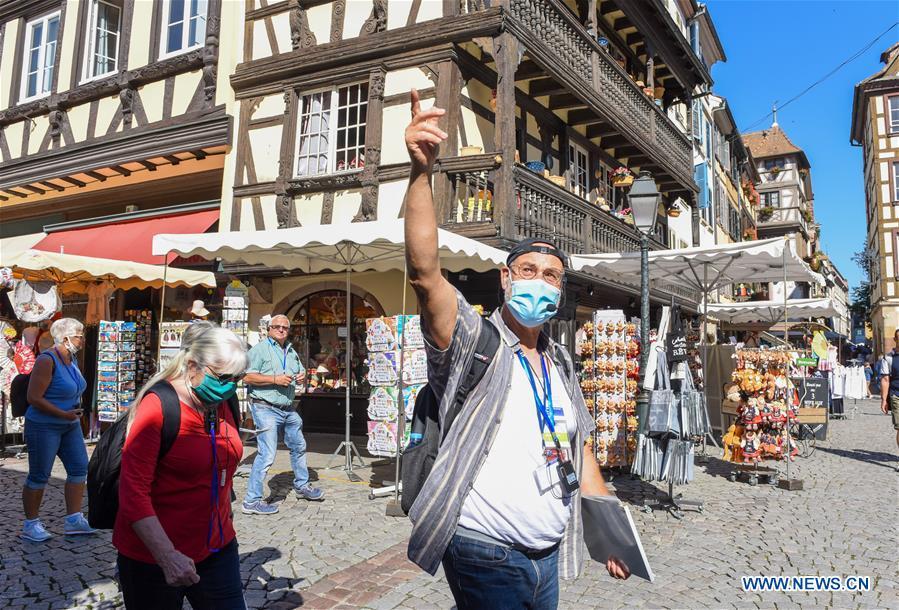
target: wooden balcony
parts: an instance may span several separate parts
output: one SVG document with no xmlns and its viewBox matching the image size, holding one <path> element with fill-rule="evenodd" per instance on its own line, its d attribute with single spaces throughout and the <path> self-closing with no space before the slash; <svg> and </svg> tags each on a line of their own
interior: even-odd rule
<svg viewBox="0 0 899 610">
<path fill-rule="evenodd" d="M 654 171 L 664 190 L 695 190 L 690 141 L 658 106 L 649 99 L 630 77 L 587 32 L 585 28 L 560 0 L 463 0 L 463 12 L 472 12 L 489 5 L 502 5 L 507 12 L 503 21 L 526 51 L 529 58 L 578 101 L 582 111 L 595 118 L 583 118 L 581 123 L 593 126 L 593 133 L 624 137 L 622 148 L 626 149 L 630 165 Z"/>
<path fill-rule="evenodd" d="M 809 236 L 809 224 L 803 214 L 804 210 L 798 207 L 788 207 L 786 208 L 774 208 L 772 215 L 764 220 L 758 219 L 758 228 L 760 232 L 766 229 L 785 228 L 797 228 L 801 230 L 805 236 Z"/>
<path fill-rule="evenodd" d="M 499 243 L 503 241 L 511 242 L 530 237 L 545 238 L 558 245 L 571 254 L 637 251 L 640 246 L 640 235 L 634 227 L 560 186 L 518 164 L 513 167 L 513 204 L 505 208 L 500 200 L 494 200 L 494 172 L 503 162 L 502 156 L 494 154 L 439 159 L 437 171 L 446 175 L 449 185 L 444 201 L 440 203 L 443 227 L 466 235 Z M 651 242 L 651 249 L 665 249 L 665 245 L 654 238 Z"/>
</svg>

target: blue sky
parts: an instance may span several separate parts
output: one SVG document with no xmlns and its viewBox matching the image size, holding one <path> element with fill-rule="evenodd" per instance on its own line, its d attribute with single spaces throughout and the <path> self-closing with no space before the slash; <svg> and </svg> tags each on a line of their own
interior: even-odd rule
<svg viewBox="0 0 899 610">
<path fill-rule="evenodd" d="M 899 1 L 829 0 L 708 0 L 708 7 L 728 59 L 713 66 L 714 92 L 727 98 L 741 131 L 754 131 L 771 125 L 770 117 L 750 129 L 746 129 L 768 113 L 776 99 L 781 105 L 857 52 L 899 18 Z M 778 112 L 778 123 L 796 145 L 804 149 L 811 163 L 816 217 L 822 228 L 822 246 L 853 287 L 863 279 L 862 271 L 851 261 L 852 254 L 863 248 L 866 234 L 861 149 L 849 144 L 853 86 L 882 67 L 878 56 L 899 38 L 899 26 L 882 38 L 863 54 L 800 98 Z"/>
</svg>

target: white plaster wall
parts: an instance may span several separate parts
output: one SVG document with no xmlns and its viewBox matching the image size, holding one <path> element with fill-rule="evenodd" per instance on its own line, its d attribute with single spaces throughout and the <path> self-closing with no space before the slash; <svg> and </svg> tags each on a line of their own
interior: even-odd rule
<svg viewBox="0 0 899 610">
<path fill-rule="evenodd" d="M 330 42 L 330 33 L 332 6 L 330 3 L 320 5 L 311 7 L 306 11 L 310 29 L 314 34 L 319 45 Z M 365 2 L 357 2 L 351 1 L 347 3 L 347 12 L 350 11 L 351 5 L 360 4 L 365 4 Z"/>
<path fill-rule="evenodd" d="M 278 228 L 277 214 L 275 209 L 276 197 L 275 195 L 264 195 L 260 197 L 265 230 L 273 230 Z"/>
<path fill-rule="evenodd" d="M 79 0 L 67 0 L 62 39 L 57 43 L 62 45 L 60 59 L 60 63 L 55 67 L 58 71 L 58 91 L 60 92 L 68 90 L 75 86 L 82 75 L 76 75 L 76 83 L 71 83 L 73 61 L 77 54 L 83 54 L 83 49 L 75 49 L 75 33 L 79 29 L 78 18 L 78 8 Z"/>
<path fill-rule="evenodd" d="M 5 22 L 4 34 L 2 38 L 2 55 L 0 55 L 0 109 L 7 108 L 11 93 L 12 87 L 20 85 L 22 83 L 12 83 L 12 76 L 14 69 L 14 59 L 19 28 L 23 26 L 24 21 L 20 19 L 16 19 Z"/>
<path fill-rule="evenodd" d="M 320 193 L 309 194 L 297 196 L 294 200 L 298 220 L 302 226 L 317 226 L 321 224 L 321 217 L 323 202 L 323 195 Z"/>
<path fill-rule="evenodd" d="M 258 182 L 274 181 L 278 176 L 278 169 L 282 132 L 281 125 L 266 128 L 249 130 L 250 144 Z"/>
<path fill-rule="evenodd" d="M 272 50 L 275 54 L 288 52 L 292 51 L 292 44 L 289 21 L 289 12 L 283 12 L 272 17 L 272 22 L 275 33 L 277 48 Z M 319 43 L 327 41 L 327 38 L 323 41 L 319 39 Z M 267 38 L 266 34 L 263 32 L 263 36 Z"/>
<path fill-rule="evenodd" d="M 403 180 L 379 184 L 378 214 L 378 220 L 398 219 L 409 181 Z"/>
<path fill-rule="evenodd" d="M 285 114 L 284 96 L 279 94 L 280 95 L 273 95 L 263 98 L 260 104 L 251 117 L 253 119 L 267 118 Z"/>
<path fill-rule="evenodd" d="M 191 99 L 201 79 L 201 71 L 198 70 L 179 75 L 175 77 L 174 91 L 172 107 L 172 116 L 177 116 L 185 113 L 189 105 Z"/>
<path fill-rule="evenodd" d="M 389 96 L 407 93 L 413 88 L 420 90 L 426 89 L 434 86 L 434 84 L 425 74 L 420 68 L 409 68 L 388 72 L 385 76 L 385 90 L 384 95 Z"/>
<path fill-rule="evenodd" d="M 344 20 L 343 39 L 349 39 L 358 37 L 362 27 L 372 12 L 373 2 L 370 0 L 347 0 Z M 390 14 L 393 10 L 393 2 L 388 2 L 388 23 L 390 19 Z"/>
<path fill-rule="evenodd" d="M 252 47 L 252 59 L 255 60 L 272 56 L 275 52 L 271 48 L 266 32 L 265 24 L 265 20 L 255 20 L 252 26 L 253 30 Z"/>
<path fill-rule="evenodd" d="M 22 144 L 24 136 L 24 127 L 30 121 L 20 121 L 6 126 L 3 130 L 8 146 L 10 154 L 10 158 L 3 161 L 20 158 L 21 154 Z"/>
<path fill-rule="evenodd" d="M 241 200 L 241 208 L 240 221 L 239 225 L 242 231 L 255 231 L 256 229 L 255 220 L 253 210 L 252 202 L 250 198 L 245 198 Z"/>
<path fill-rule="evenodd" d="M 146 65 L 157 58 L 150 58 L 151 37 L 157 35 L 151 31 L 151 26 L 155 2 L 143 0 L 136 0 L 134 4 L 130 45 L 128 52 L 128 68 L 133 69 Z"/>
<path fill-rule="evenodd" d="M 332 224 L 350 223 L 358 212 L 362 200 L 361 191 L 344 191 L 335 193 L 334 198 L 334 204 L 332 218 Z"/>
<path fill-rule="evenodd" d="M 149 83 L 141 88 L 139 92 L 148 121 L 150 124 L 163 119 L 163 112 L 165 88 L 165 80 L 160 80 Z"/>
<path fill-rule="evenodd" d="M 409 121 L 409 110 L 404 106 L 394 106 L 384 108 L 383 114 L 381 165 L 409 162 L 403 139 L 398 137 L 389 137 L 388 134 L 402 132 Z M 421 103 L 425 105 L 425 100 Z"/>
<path fill-rule="evenodd" d="M 25 127 L 31 131 L 29 140 L 28 155 L 35 154 L 38 150 L 45 134 L 46 134 L 49 127 L 48 115 L 43 115 L 32 118 L 30 122 L 30 126 Z"/>
<path fill-rule="evenodd" d="M 67 110 L 67 118 L 72 131 L 72 134 L 76 142 L 84 141 L 87 137 L 87 128 L 90 111 L 90 103 L 78 105 Z"/>
</svg>

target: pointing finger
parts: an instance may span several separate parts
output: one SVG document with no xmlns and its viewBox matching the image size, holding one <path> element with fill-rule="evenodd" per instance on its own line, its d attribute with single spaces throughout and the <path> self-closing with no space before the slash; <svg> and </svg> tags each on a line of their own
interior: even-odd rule
<svg viewBox="0 0 899 610">
<path fill-rule="evenodd" d="M 416 88 L 412 88 L 410 92 L 411 106 L 411 112 L 413 119 L 421 112 L 420 101 L 420 97 Z"/>
</svg>

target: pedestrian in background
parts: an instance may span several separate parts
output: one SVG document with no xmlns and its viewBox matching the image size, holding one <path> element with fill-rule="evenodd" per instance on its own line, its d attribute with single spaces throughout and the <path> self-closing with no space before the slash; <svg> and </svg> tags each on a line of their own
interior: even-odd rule
<svg viewBox="0 0 899 610">
<path fill-rule="evenodd" d="M 21 538 L 39 543 L 52 537 L 39 518 L 39 511 L 43 496 L 56 457 L 60 457 L 67 474 L 64 493 L 67 513 L 63 525 L 65 535 L 79 535 L 95 533 L 81 512 L 87 473 L 88 457 L 79 421 L 82 414 L 81 398 L 87 384 L 77 364 L 76 355 L 83 345 L 83 324 L 71 318 L 61 318 L 52 324 L 50 331 L 54 346 L 37 356 L 27 389 L 28 408 L 25 415 L 24 435 L 28 451 L 29 468 L 22 494 L 25 518 Z"/>
<path fill-rule="evenodd" d="M 129 417 L 129 427 L 122 453 L 118 510 L 113 535 L 121 590 L 127 610 L 181 610 L 185 596 L 194 610 L 241 610 L 245 608 L 237 542 L 230 507 L 233 474 L 241 459 L 243 450 L 238 428 L 228 404 L 248 364 L 244 342 L 227 329 L 199 323 L 183 338 L 181 350 L 165 369 L 150 379 L 138 394 Z M 180 410 L 180 426 L 174 443 L 160 460 L 159 455 L 163 424 L 163 409 L 158 395 L 147 391 L 161 381 L 169 383 L 177 394 Z"/>
<path fill-rule="evenodd" d="M 257 434 L 257 454 L 253 463 L 244 500 L 242 504 L 242 513 L 249 514 L 271 515 L 279 511 L 277 504 L 269 504 L 263 500 L 264 482 L 276 454 L 279 431 L 283 429 L 284 441 L 290 451 L 291 464 L 294 475 L 293 488 L 298 498 L 313 501 L 324 500 L 324 491 L 310 485 L 306 456 L 306 444 L 302 431 L 302 420 L 294 405 L 297 385 L 305 381 L 305 369 L 296 351 L 287 339 L 291 322 L 286 316 L 278 314 L 272 317 L 268 326 L 268 336 L 249 350 L 249 369 L 244 381 L 247 386 L 250 405 Z"/>
<path fill-rule="evenodd" d="M 894 348 L 881 359 L 879 367 L 881 399 L 881 409 L 884 414 L 891 414 L 893 427 L 896 432 L 896 442 L 899 447 L 899 351 L 899 329 L 895 329 L 894 334 Z M 895 468 L 899 472 L 899 465 Z"/>
<path fill-rule="evenodd" d="M 870 363 L 866 361 L 864 364 L 864 373 L 866 381 L 866 398 L 872 398 L 872 390 L 873 370 Z"/>
</svg>

